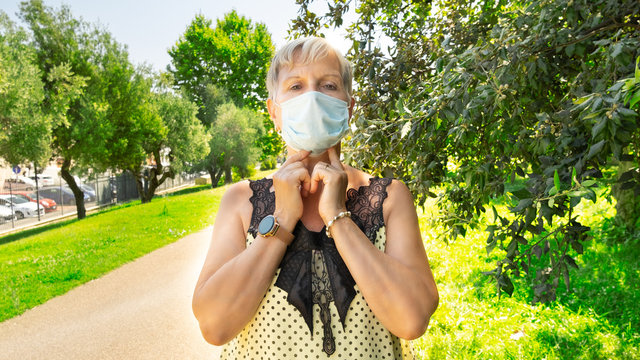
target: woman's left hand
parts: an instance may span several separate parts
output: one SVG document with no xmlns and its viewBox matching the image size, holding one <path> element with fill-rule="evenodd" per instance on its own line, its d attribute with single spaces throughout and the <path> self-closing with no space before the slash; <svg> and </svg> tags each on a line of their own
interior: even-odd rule
<svg viewBox="0 0 640 360">
<path fill-rule="evenodd" d="M 316 193 L 320 188 L 320 183 L 322 183 L 322 192 L 318 207 L 318 211 L 324 222 L 326 224 L 337 215 L 341 212 L 346 210 L 346 190 L 348 183 L 348 178 L 335 147 L 327 149 L 330 163 L 318 162 L 315 166 L 311 175 L 311 180 L 310 193 Z"/>
</svg>

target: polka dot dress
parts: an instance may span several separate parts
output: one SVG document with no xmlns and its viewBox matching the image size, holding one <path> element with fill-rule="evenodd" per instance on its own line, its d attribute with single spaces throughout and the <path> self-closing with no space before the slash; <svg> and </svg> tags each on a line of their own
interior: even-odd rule
<svg viewBox="0 0 640 360">
<path fill-rule="evenodd" d="M 310 334 L 309 328 L 298 310 L 287 302 L 287 293 L 274 285 L 280 271 L 279 269 L 254 317 L 234 339 L 223 347 L 221 359 L 272 359 L 276 360 L 289 359 L 414 359 L 409 342 L 398 338 L 383 327 L 368 306 L 357 285 L 355 286 L 356 294 L 349 308 L 344 328 L 340 322 L 337 310 L 332 301 L 329 305 L 332 331 L 335 341 L 336 350 L 331 356 L 323 351 L 323 331 L 320 319 L 320 307 L 315 303 L 313 307 L 313 334 Z M 375 244 L 382 252 L 386 248 L 385 228 L 383 227 L 377 231 Z M 250 233 L 247 238 L 247 247 L 255 239 Z M 322 267 L 314 263 L 313 271 L 322 271 Z M 314 260 L 322 257 L 314 256 Z"/>
</svg>

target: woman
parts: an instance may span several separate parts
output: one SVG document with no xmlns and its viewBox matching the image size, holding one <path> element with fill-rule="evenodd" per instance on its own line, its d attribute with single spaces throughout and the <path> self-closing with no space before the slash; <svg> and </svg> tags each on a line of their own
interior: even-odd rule
<svg viewBox="0 0 640 360">
<path fill-rule="evenodd" d="M 215 345 L 225 344 L 222 359 L 365 358 L 396 359 L 411 356 L 409 344 L 400 339 L 415 339 L 423 334 L 438 303 L 438 294 L 422 243 L 413 199 L 407 187 L 397 180 L 375 178 L 340 162 L 340 140 L 347 130 L 353 108 L 351 67 L 345 59 L 322 38 L 305 38 L 292 41 L 274 56 L 267 79 L 268 94 L 267 107 L 275 126 L 287 144 L 288 159 L 270 179 L 237 183 L 229 188 L 222 199 L 213 231 L 211 246 L 194 292 L 193 310 L 205 339 Z"/>
</svg>

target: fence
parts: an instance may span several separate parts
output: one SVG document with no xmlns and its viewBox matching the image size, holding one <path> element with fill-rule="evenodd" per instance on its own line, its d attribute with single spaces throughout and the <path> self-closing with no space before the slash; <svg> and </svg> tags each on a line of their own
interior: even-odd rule
<svg viewBox="0 0 640 360">
<path fill-rule="evenodd" d="M 37 184 L 17 181 L 10 179 L 5 180 L 4 186 L 0 190 L 0 234 L 14 228 L 27 226 L 76 213 L 75 196 L 64 180 L 60 177 L 39 176 Z M 75 179 L 84 195 L 86 211 L 138 199 L 139 195 L 135 179 L 131 173 L 124 172 L 117 175 L 102 174 L 85 179 Z M 172 179 L 166 179 L 164 183 L 156 189 L 156 193 L 187 185 L 194 184 L 196 175 L 190 174 L 181 174 Z"/>
</svg>

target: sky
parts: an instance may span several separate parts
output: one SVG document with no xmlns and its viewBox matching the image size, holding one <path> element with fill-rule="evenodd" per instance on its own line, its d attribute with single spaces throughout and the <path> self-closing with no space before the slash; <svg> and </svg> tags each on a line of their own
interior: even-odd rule
<svg viewBox="0 0 640 360">
<path fill-rule="evenodd" d="M 285 44 L 289 22 L 297 16 L 298 7 L 293 0 L 124 0 L 44 0 L 45 5 L 57 8 L 62 4 L 68 5 L 74 17 L 81 17 L 86 21 L 100 24 L 110 32 L 119 43 L 128 45 L 131 61 L 135 64 L 147 63 L 157 70 L 165 70 L 170 61 L 167 51 L 180 37 L 196 14 L 201 13 L 206 17 L 214 21 L 233 9 L 254 22 L 261 22 L 266 25 L 277 48 Z M 338 49 L 344 53 L 348 50 L 348 42 L 344 40 L 344 31 L 325 32 L 326 37 Z M 19 7 L 20 0 L 0 0 L 0 9 L 7 13 L 14 21 L 18 22 L 17 12 Z"/>
</svg>

